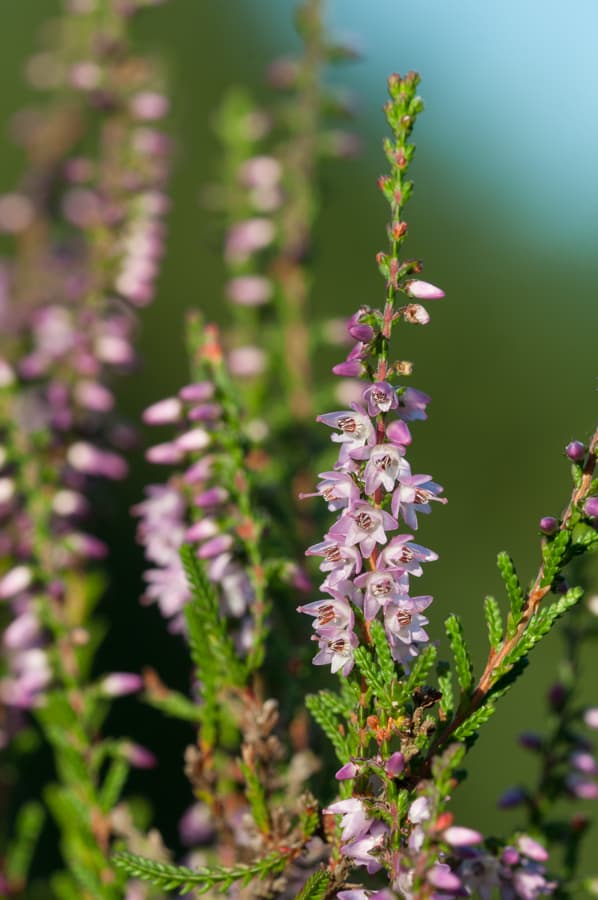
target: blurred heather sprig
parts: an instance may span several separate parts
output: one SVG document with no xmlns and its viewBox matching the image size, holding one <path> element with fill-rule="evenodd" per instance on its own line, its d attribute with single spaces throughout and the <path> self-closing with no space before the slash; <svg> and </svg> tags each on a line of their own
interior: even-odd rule
<svg viewBox="0 0 598 900">
<path fill-rule="evenodd" d="M 0 581 L 0 595 L 14 616 L 3 635 L 4 667 L 0 687 L 4 710 L 2 729 L 5 744 L 23 722 L 22 711 L 32 709 L 54 753 L 58 783 L 47 787 L 45 798 L 59 826 L 66 872 L 55 874 L 56 891 L 91 897 L 121 897 L 122 880 L 115 880 L 106 864 L 112 828 L 111 816 L 131 765 L 152 765 L 151 754 L 129 741 L 98 741 L 98 734 L 112 698 L 139 690 L 141 678 L 131 673 L 114 673 L 92 682 L 93 655 L 100 633 L 92 614 L 104 588 L 92 562 L 105 557 L 106 545 L 84 529 L 102 479 L 122 479 L 128 472 L 123 453 L 134 439 L 131 427 L 117 416 L 111 380 L 133 367 L 136 321 L 132 308 L 150 301 L 163 245 L 168 139 L 155 127 L 169 107 L 155 66 L 132 50 L 128 20 L 145 3 L 69 3 L 49 31 L 48 46 L 30 60 L 27 71 L 34 86 L 50 93 L 45 106 L 19 116 L 14 129 L 28 160 L 19 190 L 0 198 L 0 228 L 15 237 L 11 259 L 3 263 L 4 292 L 0 309 L 5 335 L 1 363 L 0 429 L 2 434 L 3 552 L 6 567 Z M 20 848 L 35 835 L 18 833 L 9 847 L 5 891 L 17 894 L 26 876 Z"/>
</svg>

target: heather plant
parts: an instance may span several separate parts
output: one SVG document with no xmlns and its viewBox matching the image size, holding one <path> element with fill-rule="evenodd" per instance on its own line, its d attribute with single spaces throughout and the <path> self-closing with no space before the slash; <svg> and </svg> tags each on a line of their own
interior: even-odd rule
<svg viewBox="0 0 598 900">
<path fill-rule="evenodd" d="M 45 50 L 27 66 L 34 85 L 50 92 L 47 110 L 20 119 L 17 130 L 27 151 L 27 173 L 17 191 L 0 198 L 0 227 L 13 238 L 10 256 L 2 264 L 2 314 L 5 334 L 0 361 L 0 513 L 3 525 L 0 588 L 5 623 L 0 686 L 2 739 L 12 788 L 20 761 L 41 740 L 53 750 L 55 776 L 42 795 L 21 805 L 5 835 L 0 890 L 7 897 L 161 898 L 167 894 L 350 900 L 414 898 L 581 896 L 598 892 L 595 881 L 578 877 L 579 854 L 590 823 L 578 802 L 598 799 L 598 769 L 590 733 L 598 728 L 598 707 L 584 704 L 579 691 L 585 649 L 596 636 L 598 609 L 584 557 L 598 546 L 598 433 L 565 446 L 573 483 L 562 513 L 540 519 L 538 572 L 525 584 L 507 551 L 497 554 L 504 595 L 482 602 L 489 649 L 478 672 L 459 612 L 446 616 L 426 591 L 425 569 L 443 550 L 424 546 L 427 514 L 443 515 L 444 489 L 412 463 L 432 398 L 411 383 L 410 327 L 426 326 L 445 291 L 423 277 L 423 262 L 406 256 L 414 126 L 423 109 L 417 73 L 391 74 L 384 111 L 389 131 L 383 145 L 387 168 L 377 185 L 388 206 L 387 247 L 375 257 L 382 280 L 379 300 L 357 297 L 341 321 L 326 321 L 313 306 L 313 266 L 324 159 L 353 155 L 357 142 L 342 126 L 351 104 L 327 83 L 327 67 L 354 55 L 326 33 L 323 0 L 298 3 L 299 55 L 271 66 L 269 99 L 257 101 L 246 91 L 231 91 L 213 119 L 221 160 L 202 196 L 222 246 L 225 312 L 216 324 L 195 310 L 185 320 L 188 380 L 143 411 L 143 423 L 160 436 L 144 452 L 156 475 L 131 510 L 146 560 L 142 605 L 155 605 L 164 619 L 163 654 L 188 658 L 188 690 L 168 684 L 159 667 L 98 675 L 95 657 L 104 631 L 95 611 L 106 588 L 101 566 L 107 550 L 92 531 L 105 481 L 126 478 L 134 432 L 119 417 L 113 378 L 133 368 L 136 310 L 151 302 L 163 249 L 170 141 L 156 126 L 169 109 L 158 68 L 135 52 L 128 32 L 141 1 L 69 0 Z M 499 807 L 519 811 L 518 827 L 494 837 L 455 820 L 451 805 L 480 732 L 526 670 L 532 649 L 555 628 L 565 648 L 547 698 L 546 732 L 521 734 L 520 746 L 538 760 L 537 782 L 515 784 L 498 799 Z M 178 811 L 182 854 L 155 827 L 164 793 L 152 797 L 154 811 L 126 795 L 129 769 L 154 765 L 153 753 L 136 742 L 134 717 L 127 738 L 112 737 L 106 721 L 112 699 L 126 693 L 186 731 L 188 744 L 182 763 L 189 784 L 188 805 Z M 63 862 L 44 895 L 29 872 L 47 808 L 55 820 Z M 317 383 L 318 356 L 332 345 L 345 347 L 330 384 Z"/>
</svg>

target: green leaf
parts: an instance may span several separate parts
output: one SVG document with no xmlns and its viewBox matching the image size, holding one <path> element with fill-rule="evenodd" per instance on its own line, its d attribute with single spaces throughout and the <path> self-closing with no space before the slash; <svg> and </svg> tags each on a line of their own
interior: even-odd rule
<svg viewBox="0 0 598 900">
<path fill-rule="evenodd" d="M 145 692 L 142 699 L 149 705 L 174 718 L 185 721 L 196 722 L 202 721 L 202 715 L 201 708 L 179 692 L 169 689 L 163 694 Z"/>
<path fill-rule="evenodd" d="M 378 620 L 373 620 L 370 624 L 370 632 L 374 642 L 377 660 L 384 683 L 390 687 L 397 677 L 396 664 L 392 657 L 389 643 L 383 626 Z"/>
<path fill-rule="evenodd" d="M 340 761 L 345 764 L 348 761 L 350 754 L 346 739 L 341 733 L 339 729 L 341 723 L 329 706 L 326 701 L 326 695 L 322 696 L 323 692 L 306 696 L 306 705 L 315 720 L 320 726 L 331 742 L 335 750 Z"/>
<path fill-rule="evenodd" d="M 378 699 L 385 709 L 389 710 L 393 708 L 391 692 L 392 685 L 386 684 L 383 675 L 378 668 L 370 651 L 365 646 L 361 646 L 355 649 L 355 661 L 368 686 Z"/>
<path fill-rule="evenodd" d="M 552 585 L 556 576 L 557 576 L 568 560 L 571 537 L 570 532 L 566 530 L 563 530 L 558 532 L 554 539 L 546 544 L 543 549 L 544 563 L 544 571 L 543 576 L 540 582 L 540 587 L 548 587 Z"/>
<path fill-rule="evenodd" d="M 258 773 L 243 761 L 240 761 L 240 767 L 244 777 L 246 785 L 245 794 L 251 810 L 254 821 L 259 831 L 265 834 L 269 833 L 271 825 L 269 812 L 264 788 L 259 779 Z"/>
<path fill-rule="evenodd" d="M 500 671 L 505 672 L 518 660 L 529 652 L 552 628 L 558 619 L 579 602 L 583 594 L 583 587 L 574 587 L 552 604 L 540 607 L 532 617 L 523 635 L 511 652 L 505 659 Z"/>
<path fill-rule="evenodd" d="M 462 625 L 457 616 L 453 614 L 445 621 L 446 633 L 449 639 L 455 663 L 455 667 L 459 684 L 463 693 L 468 693 L 473 685 L 473 667 L 470 655 L 466 645 Z"/>
<path fill-rule="evenodd" d="M 495 711 L 495 706 L 488 702 L 477 710 L 456 729 L 454 733 L 455 739 L 460 741 L 475 735 L 481 725 L 488 721 Z"/>
<path fill-rule="evenodd" d="M 508 621 L 508 635 L 512 636 L 515 632 L 521 618 L 525 602 L 525 593 L 522 588 L 511 557 L 505 551 L 498 553 L 497 562 L 498 568 L 505 585 L 506 591 L 510 601 L 510 613 Z"/>
<path fill-rule="evenodd" d="M 9 882 L 26 882 L 31 862 L 46 816 L 42 805 L 34 800 L 23 806 L 19 812 L 14 827 L 14 837 L 9 846 L 6 854 L 5 871 Z"/>
<path fill-rule="evenodd" d="M 399 688 L 396 694 L 396 703 L 401 706 L 410 701 L 415 691 L 419 688 L 424 686 L 427 682 L 429 674 L 433 667 L 437 656 L 437 649 L 434 645 L 430 644 L 422 649 L 419 655 L 415 660 L 411 671 L 407 679 L 399 684 Z"/>
<path fill-rule="evenodd" d="M 438 685 L 442 695 L 439 706 L 442 712 L 446 718 L 451 718 L 455 707 L 454 698 L 452 672 L 448 663 L 444 661 L 439 661 L 437 665 L 437 675 Z"/>
<path fill-rule="evenodd" d="M 158 862 L 127 852 L 121 852 L 114 855 L 113 862 L 116 867 L 122 869 L 131 877 L 147 881 L 166 891 L 177 891 L 184 894 L 193 891 L 203 893 L 211 888 L 223 891 L 236 881 L 247 883 L 255 877 L 261 878 L 274 873 L 282 871 L 287 863 L 287 857 L 278 852 L 271 853 L 262 859 L 250 864 L 240 864 L 230 868 L 221 867 L 192 869 Z"/>
<path fill-rule="evenodd" d="M 324 900 L 328 891 L 329 886 L 332 879 L 332 873 L 324 871 L 319 871 L 312 874 L 296 897 L 296 900 Z"/>
<path fill-rule="evenodd" d="M 104 779 L 99 795 L 100 808 L 107 814 L 115 806 L 119 799 L 130 770 L 130 765 L 128 761 L 121 757 L 117 757 L 112 761 Z"/>
<path fill-rule="evenodd" d="M 504 633 L 504 625 L 499 605 L 493 596 L 487 596 L 484 601 L 485 617 L 488 630 L 489 643 L 492 649 L 496 651 L 500 646 L 502 642 Z"/>
</svg>

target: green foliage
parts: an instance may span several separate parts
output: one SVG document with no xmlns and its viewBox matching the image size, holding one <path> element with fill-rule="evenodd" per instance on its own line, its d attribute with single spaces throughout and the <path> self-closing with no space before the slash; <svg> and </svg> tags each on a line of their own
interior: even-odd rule
<svg viewBox="0 0 598 900">
<path fill-rule="evenodd" d="M 488 721 L 495 711 L 494 703 L 488 702 L 474 712 L 455 730 L 454 735 L 455 739 L 461 741 L 471 737 L 476 734 L 479 729 L 484 723 Z"/>
<path fill-rule="evenodd" d="M 426 685 L 428 676 L 434 665 L 437 655 L 437 649 L 434 645 L 430 644 L 422 649 L 419 655 L 415 660 L 411 671 L 407 679 L 401 683 L 397 692 L 397 702 L 399 706 L 403 706 L 410 701 L 414 693 L 417 689 Z"/>
<path fill-rule="evenodd" d="M 440 702 L 440 709 L 443 715 L 448 719 L 452 716 L 454 709 L 454 697 L 452 671 L 448 663 L 444 661 L 439 661 L 437 665 L 437 679 L 439 688 L 442 694 Z"/>
<path fill-rule="evenodd" d="M 306 705 L 315 720 L 320 726 L 331 742 L 341 763 L 346 763 L 351 754 L 346 739 L 340 731 L 342 724 L 335 714 L 335 710 L 331 706 L 329 699 L 332 695 L 328 692 L 319 692 L 318 694 L 306 695 Z"/>
<path fill-rule="evenodd" d="M 195 704 L 182 694 L 169 688 L 164 694 L 146 692 L 143 696 L 144 701 L 149 705 L 172 717 L 180 720 L 198 723 L 202 718 L 201 709 Z"/>
<path fill-rule="evenodd" d="M 445 628 L 451 647 L 455 663 L 455 668 L 459 684 L 463 693 L 468 693 L 471 689 L 473 682 L 473 667 L 471 659 L 465 640 L 462 625 L 457 616 L 453 614 L 445 622 Z"/>
<path fill-rule="evenodd" d="M 230 868 L 221 867 L 192 869 L 158 862 L 127 852 L 119 852 L 113 858 L 114 865 L 125 872 L 131 877 L 147 881 L 164 891 L 192 892 L 203 893 L 213 888 L 219 891 L 226 891 L 234 882 L 241 881 L 245 886 L 254 878 L 262 878 L 281 871 L 287 863 L 287 857 L 278 852 L 270 853 L 262 859 L 251 864 L 240 864 Z"/>
<path fill-rule="evenodd" d="M 265 792 L 257 772 L 243 761 L 240 761 L 240 767 L 244 777 L 246 786 L 245 791 L 246 797 L 249 804 L 254 821 L 257 827 L 262 833 L 267 834 L 270 830 L 270 819 Z"/>
<path fill-rule="evenodd" d="M 107 813 L 115 806 L 119 799 L 130 770 L 130 765 L 127 760 L 121 757 L 117 757 L 112 760 L 105 777 L 99 795 L 100 808 L 103 812 Z"/>
<path fill-rule="evenodd" d="M 296 900 L 324 900 L 328 891 L 332 877 L 331 872 L 319 871 L 312 874 L 296 897 Z"/>
<path fill-rule="evenodd" d="M 355 649 L 355 662 L 365 680 L 368 687 L 377 698 L 382 707 L 387 710 L 392 710 L 392 684 L 389 684 L 385 681 L 383 673 L 380 671 L 372 654 L 366 647 L 361 646 Z"/>
<path fill-rule="evenodd" d="M 492 649 L 496 651 L 500 646 L 502 642 L 504 633 L 504 625 L 500 608 L 498 603 L 493 596 L 487 596 L 484 601 L 485 618 L 488 630 L 489 643 Z"/>
<path fill-rule="evenodd" d="M 510 613 L 507 626 L 508 636 L 513 636 L 520 621 L 524 606 L 525 600 L 525 593 L 522 588 L 511 557 L 503 551 L 498 554 L 497 561 L 497 565 L 505 586 L 510 603 Z"/>
<path fill-rule="evenodd" d="M 23 806 L 20 810 L 14 828 L 14 836 L 8 848 L 4 865 L 7 878 L 12 883 L 25 883 L 31 862 L 45 819 L 44 809 L 40 803 L 32 801 Z"/>
<path fill-rule="evenodd" d="M 500 669 L 501 674 L 507 671 L 520 659 L 528 653 L 538 641 L 550 631 L 555 623 L 562 615 L 579 602 L 583 594 L 583 590 L 580 586 L 571 589 L 552 604 L 540 607 L 531 618 L 525 632 L 517 644 L 505 659 Z"/>
<path fill-rule="evenodd" d="M 540 587 L 548 587 L 552 585 L 556 577 L 567 561 L 569 548 L 571 540 L 571 533 L 567 530 L 563 530 L 558 532 L 554 539 L 548 542 L 543 548 L 544 570 L 542 578 L 540 582 Z"/>
<path fill-rule="evenodd" d="M 383 625 L 378 620 L 373 620 L 370 624 L 370 631 L 374 644 L 378 664 L 380 669 L 380 673 L 385 684 L 391 685 L 396 678 L 396 664 L 392 657 L 388 640 Z"/>
</svg>

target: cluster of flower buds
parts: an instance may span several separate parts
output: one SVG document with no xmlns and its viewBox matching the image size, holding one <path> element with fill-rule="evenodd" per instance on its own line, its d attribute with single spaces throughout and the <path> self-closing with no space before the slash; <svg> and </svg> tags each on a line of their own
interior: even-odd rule
<svg viewBox="0 0 598 900">
<path fill-rule="evenodd" d="M 183 627 L 182 611 L 190 595 L 179 553 L 182 544 L 195 545 L 198 558 L 205 561 L 208 578 L 218 586 L 223 614 L 242 620 L 238 640 L 240 649 L 247 650 L 250 642 L 250 619 L 245 615 L 254 601 L 254 586 L 242 562 L 244 528 L 233 496 L 243 474 L 232 472 L 219 439 L 225 434 L 228 426 L 220 392 L 214 381 L 204 380 L 185 385 L 178 395 L 164 399 L 146 409 L 143 418 L 146 424 L 156 426 L 176 426 L 178 430 L 176 437 L 151 447 L 146 454 L 148 461 L 156 464 L 179 467 L 179 471 L 162 484 L 146 487 L 146 498 L 132 510 L 139 518 L 138 538 L 145 548 L 146 557 L 154 565 L 146 573 L 147 588 L 145 598 L 149 602 L 156 601 L 175 632 Z M 205 329 L 205 353 L 213 361 L 223 361 L 216 328 Z M 223 487 L 227 471 L 231 475 L 229 487 Z M 230 531 L 236 526 L 236 535 Z"/>
</svg>

